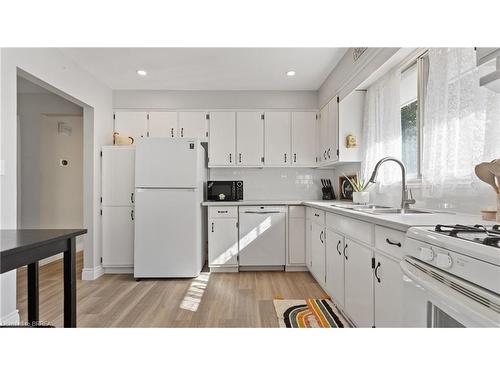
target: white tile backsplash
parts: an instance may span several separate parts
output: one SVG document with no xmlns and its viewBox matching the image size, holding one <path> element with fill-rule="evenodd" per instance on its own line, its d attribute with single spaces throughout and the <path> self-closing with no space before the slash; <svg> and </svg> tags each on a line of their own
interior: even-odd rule
<svg viewBox="0 0 500 375">
<path fill-rule="evenodd" d="M 332 170 L 322 170 L 307 168 L 218 168 L 213 168 L 209 170 L 209 180 L 240 180 L 244 181 L 244 200 L 316 200 L 321 199 L 322 194 L 321 189 L 321 178 L 330 178 L 335 186 Z"/>
</svg>

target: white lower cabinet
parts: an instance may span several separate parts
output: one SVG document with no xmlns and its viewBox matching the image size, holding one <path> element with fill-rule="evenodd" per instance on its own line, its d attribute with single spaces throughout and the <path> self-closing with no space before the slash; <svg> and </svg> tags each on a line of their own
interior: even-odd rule
<svg viewBox="0 0 500 375">
<path fill-rule="evenodd" d="M 134 261 L 134 212 L 132 206 L 102 206 L 102 230 L 103 258 L 103 266 L 107 272 L 111 273 L 120 271 L 120 269 L 133 267 Z"/>
<path fill-rule="evenodd" d="M 306 218 L 305 225 L 305 259 L 307 268 L 311 271 L 312 263 L 312 222 L 311 220 Z"/>
<path fill-rule="evenodd" d="M 374 323 L 373 320 L 374 306 L 373 283 L 373 275 L 372 264 L 373 252 L 371 248 L 360 244 L 346 237 L 344 246 L 345 252 L 345 311 L 358 327 L 372 327 Z"/>
<path fill-rule="evenodd" d="M 306 235 L 305 230 L 305 208 L 302 206 L 290 206 L 289 209 L 288 234 L 288 255 L 287 264 L 294 266 L 305 266 L 306 262 L 305 245 L 306 245 L 305 238 Z"/>
<path fill-rule="evenodd" d="M 376 251 L 375 256 L 374 284 L 375 318 L 375 327 L 402 327 L 402 286 L 403 275 L 399 261 Z"/>
<path fill-rule="evenodd" d="M 316 279 L 320 285 L 324 286 L 325 282 L 325 242 L 324 238 L 325 234 L 325 227 L 315 222 L 312 223 L 311 238 L 311 272 Z"/>
<path fill-rule="evenodd" d="M 223 206 L 219 207 L 209 207 L 208 238 L 208 256 L 209 266 L 211 270 L 215 270 L 219 268 L 238 268 L 238 220 L 237 207 L 232 207 Z"/>
<path fill-rule="evenodd" d="M 344 248 L 344 236 L 332 230 L 327 228 L 326 243 L 326 287 L 332 298 L 336 304 L 343 308 L 345 303 L 344 298 L 344 256 L 343 252 Z"/>
</svg>

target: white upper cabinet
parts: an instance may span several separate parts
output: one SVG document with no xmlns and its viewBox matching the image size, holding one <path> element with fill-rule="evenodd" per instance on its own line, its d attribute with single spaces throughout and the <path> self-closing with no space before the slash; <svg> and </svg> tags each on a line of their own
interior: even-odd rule
<svg viewBox="0 0 500 375">
<path fill-rule="evenodd" d="M 115 112 L 114 119 L 114 131 L 119 133 L 123 136 L 129 136 L 135 139 L 141 137 L 147 136 L 148 122 L 148 112 Z"/>
<path fill-rule="evenodd" d="M 291 138 L 291 157 L 292 165 L 297 166 L 312 166 L 316 164 L 317 152 L 316 146 L 317 138 L 317 114 L 314 112 L 293 112 L 292 115 Z"/>
<path fill-rule="evenodd" d="M 131 146 L 104 146 L 102 149 L 102 206 L 128 206 L 133 205 L 134 201 L 135 177 L 135 147 Z"/>
<path fill-rule="evenodd" d="M 236 157 L 236 116 L 235 112 L 211 112 L 209 115 L 209 166 L 234 166 Z"/>
<path fill-rule="evenodd" d="M 366 91 L 354 91 L 341 100 L 339 104 L 339 157 L 339 161 L 346 162 L 360 162 L 362 157 L 360 148 L 362 144 L 362 129 L 364 106 Z M 350 148 L 347 144 L 347 137 L 350 135 L 356 139 L 356 146 L 350 145 Z"/>
<path fill-rule="evenodd" d="M 264 121 L 262 112 L 238 112 L 236 121 L 237 125 L 236 137 L 237 164 L 243 166 L 259 166 L 263 165 L 264 152 L 263 151 Z"/>
<path fill-rule="evenodd" d="M 338 159 L 337 150 L 338 152 L 338 116 L 339 112 L 338 109 L 339 105 L 337 96 L 329 102 L 328 107 L 327 133 L 327 139 L 328 139 L 326 147 L 325 146 L 327 161 L 330 162 L 337 161 Z"/>
<path fill-rule="evenodd" d="M 179 132 L 177 136 L 187 138 L 196 138 L 203 139 L 207 138 L 207 112 L 179 112 Z"/>
<path fill-rule="evenodd" d="M 166 137 L 170 138 L 177 137 L 178 129 L 178 116 L 177 112 L 149 112 L 149 118 L 148 137 Z"/>
<path fill-rule="evenodd" d="M 318 161 L 323 164 L 327 161 L 328 135 L 329 137 L 328 130 L 328 105 L 326 105 L 320 110 L 319 121 L 318 144 Z"/>
<path fill-rule="evenodd" d="M 265 144 L 265 165 L 276 166 L 283 166 L 290 165 L 291 161 L 290 142 L 290 121 L 291 114 L 288 112 L 266 112 L 264 122 L 265 132 L 264 136 Z"/>
</svg>

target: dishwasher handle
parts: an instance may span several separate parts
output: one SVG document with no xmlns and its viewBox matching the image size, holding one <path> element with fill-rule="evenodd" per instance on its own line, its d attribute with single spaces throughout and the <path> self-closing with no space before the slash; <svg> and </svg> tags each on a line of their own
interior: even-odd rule
<svg viewBox="0 0 500 375">
<path fill-rule="evenodd" d="M 277 213 L 281 213 L 281 211 L 244 211 L 244 213 L 257 214 L 268 214 Z"/>
</svg>

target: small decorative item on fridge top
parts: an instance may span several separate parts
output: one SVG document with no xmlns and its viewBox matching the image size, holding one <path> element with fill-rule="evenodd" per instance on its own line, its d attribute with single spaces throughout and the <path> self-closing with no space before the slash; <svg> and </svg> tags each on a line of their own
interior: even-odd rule
<svg viewBox="0 0 500 375">
<path fill-rule="evenodd" d="M 134 138 L 129 136 L 123 136 L 119 134 L 121 133 L 115 132 L 113 134 L 113 145 L 132 145 L 134 142 Z"/>
<path fill-rule="evenodd" d="M 349 184 L 350 188 L 348 194 L 350 194 L 352 198 L 353 203 L 358 204 L 365 204 L 369 203 L 369 193 L 370 192 L 366 191 L 370 183 L 364 179 L 360 178 L 359 173 L 355 175 L 348 176 L 344 175 L 344 178 L 341 183 L 341 191 L 346 192 Z M 345 195 L 347 193 L 342 193 Z M 342 179 L 342 177 L 339 178 Z"/>
<path fill-rule="evenodd" d="M 354 135 L 350 134 L 346 136 L 346 148 L 353 148 L 357 147 L 357 143 L 356 138 Z"/>
</svg>

